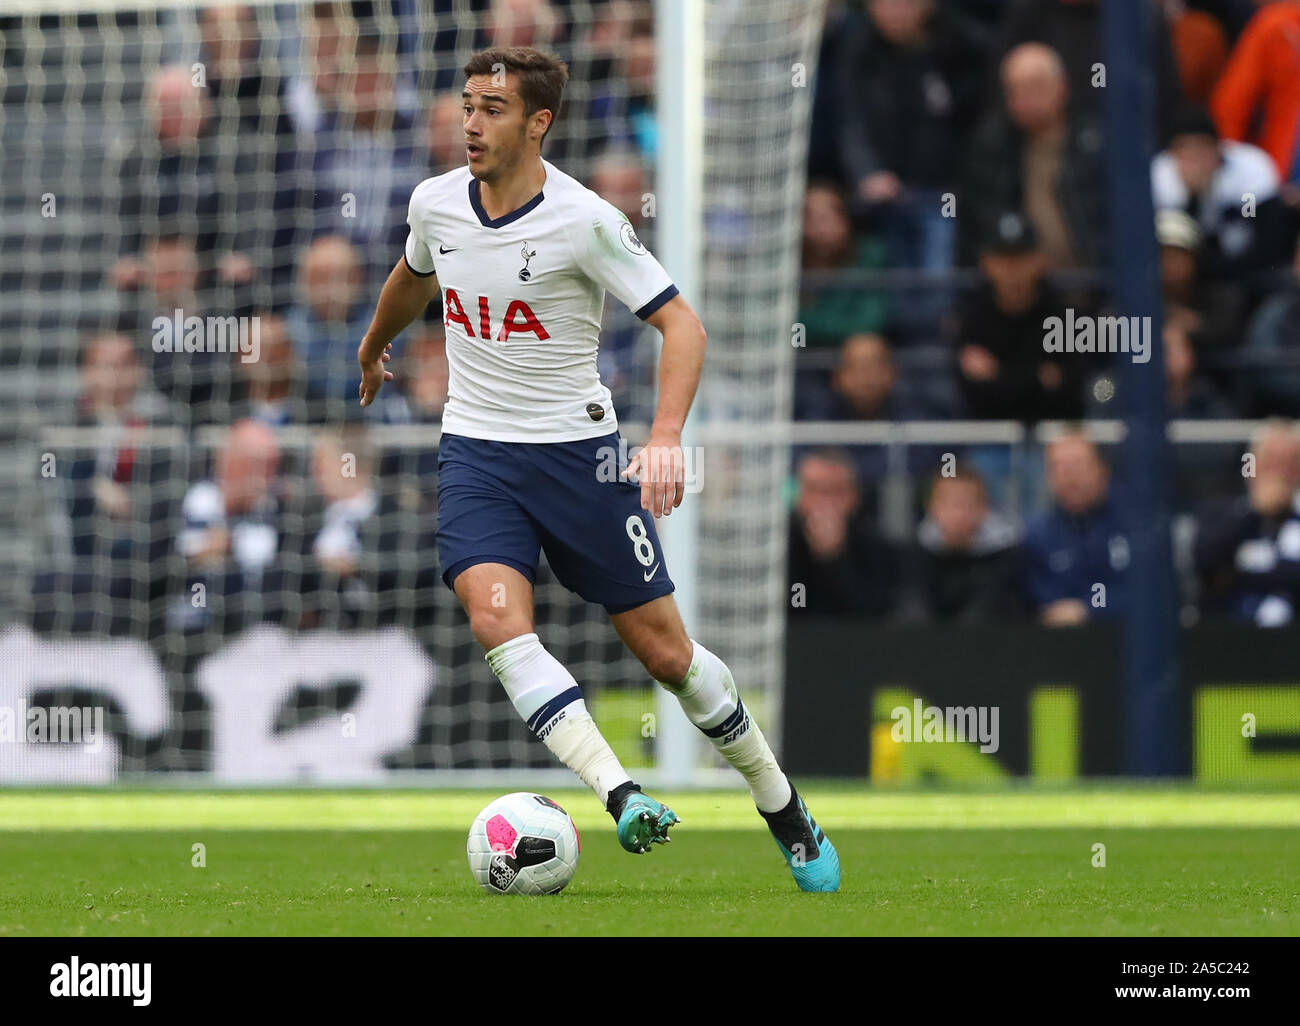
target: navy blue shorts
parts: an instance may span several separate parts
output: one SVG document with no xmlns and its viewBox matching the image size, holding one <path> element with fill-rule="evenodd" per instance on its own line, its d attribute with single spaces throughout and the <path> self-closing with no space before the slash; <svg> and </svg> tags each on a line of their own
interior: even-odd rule
<svg viewBox="0 0 1300 1026">
<path fill-rule="evenodd" d="M 443 433 L 440 443 L 437 546 L 445 583 L 451 588 L 460 572 L 477 563 L 499 563 L 512 567 L 534 582 L 541 550 L 559 581 L 569 590 L 618 614 L 675 591 L 663 559 L 653 516 L 640 507 L 640 485 L 617 477 L 623 466 L 620 434 L 616 431 L 606 436 L 573 442 L 529 443 L 491 441 Z"/>
</svg>

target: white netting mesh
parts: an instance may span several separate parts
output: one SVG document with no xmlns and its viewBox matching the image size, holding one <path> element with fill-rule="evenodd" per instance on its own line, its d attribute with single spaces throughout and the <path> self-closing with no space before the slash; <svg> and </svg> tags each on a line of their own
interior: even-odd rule
<svg viewBox="0 0 1300 1026">
<path fill-rule="evenodd" d="M 702 627 L 745 688 L 760 690 L 768 700 L 763 730 L 771 736 L 779 734 L 778 712 L 783 676 L 786 528 L 784 490 L 789 464 L 789 448 L 770 439 L 744 441 L 745 425 L 766 426 L 790 421 L 802 203 L 813 75 L 822 25 L 823 0 L 742 3 L 726 0 L 708 6 L 706 43 L 703 305 L 710 338 L 705 380 L 711 402 L 709 425 L 704 429 L 705 475 L 699 546 L 699 599 Z"/>
<path fill-rule="evenodd" d="M 398 343 L 397 379 L 364 415 L 355 404 L 355 350 L 385 274 L 401 251 L 408 194 L 416 182 L 458 161 L 460 69 L 472 51 L 493 42 L 550 46 L 569 61 L 572 79 L 544 155 L 624 209 L 653 250 L 654 218 L 645 216 L 655 165 L 653 8 L 630 0 L 506 3 L 459 0 L 362 0 L 305 4 L 119 6 L 86 0 L 79 11 L 10 3 L 0 17 L 0 481 L 0 625 L 19 621 L 37 632 L 8 631 L 5 700 L 105 702 L 124 771 L 210 767 L 229 755 L 230 710 L 213 695 L 213 669 L 242 630 L 284 630 L 270 650 L 273 717 L 250 708 L 247 729 L 265 749 L 316 729 L 323 756 L 300 756 L 299 773 L 346 762 L 350 738 L 317 728 L 356 706 L 368 685 L 383 686 L 384 638 L 414 638 L 432 660 L 409 723 L 385 735 L 384 765 L 445 768 L 553 765 L 550 755 L 529 736 L 482 660 L 453 595 L 440 582 L 435 549 L 437 422 L 445 372 L 438 303 Z M 709 374 L 714 419 L 768 423 L 789 418 L 789 362 L 809 89 L 792 86 L 792 65 L 804 63 L 810 81 L 822 2 L 709 4 L 703 313 L 711 335 Z M 749 690 L 780 697 L 784 450 L 748 444 L 712 446 L 701 523 L 701 629 Z M 538 633 L 585 687 L 596 716 L 630 766 L 653 761 L 640 716 L 653 706 L 649 681 L 613 635 L 601 610 L 579 603 L 543 568 L 537 592 Z M 50 676 L 45 639 L 133 636 L 148 645 L 162 671 L 165 729 L 132 719 L 131 682 L 109 657 Z M 625 423 L 647 422 L 653 411 L 653 337 L 611 300 L 602 341 L 602 372 Z M 355 632 L 351 664 L 298 673 L 305 631 Z M 209 347 L 214 332 L 256 341 L 257 356 L 183 352 L 192 317 Z M 294 772 L 289 757 L 265 763 L 267 775 Z"/>
</svg>

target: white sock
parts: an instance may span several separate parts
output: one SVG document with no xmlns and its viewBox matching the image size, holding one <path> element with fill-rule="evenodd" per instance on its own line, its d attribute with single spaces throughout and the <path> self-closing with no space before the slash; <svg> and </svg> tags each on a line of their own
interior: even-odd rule
<svg viewBox="0 0 1300 1026">
<path fill-rule="evenodd" d="M 579 686 L 567 669 L 545 650 L 534 632 L 510 640 L 486 653 L 486 660 L 504 687 L 513 704 L 532 732 L 567 766 L 595 791 L 604 806 L 612 789 L 631 779 L 601 734 L 587 710 Z"/>
<path fill-rule="evenodd" d="M 659 682 L 677 697 L 689 720 L 710 738 L 718 752 L 744 776 L 757 806 L 763 812 L 775 812 L 785 808 L 792 796 L 791 787 L 757 724 L 753 722 L 738 695 L 731 673 L 722 660 L 693 640 L 694 653 L 692 662 L 685 679 L 678 685 Z"/>
</svg>

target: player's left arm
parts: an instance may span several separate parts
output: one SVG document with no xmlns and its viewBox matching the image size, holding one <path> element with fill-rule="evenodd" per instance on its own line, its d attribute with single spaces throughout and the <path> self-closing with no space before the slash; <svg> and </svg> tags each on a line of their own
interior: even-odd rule
<svg viewBox="0 0 1300 1026">
<path fill-rule="evenodd" d="M 625 476 L 639 475 L 642 493 L 640 504 L 657 518 L 682 504 L 685 492 L 685 464 L 681 441 L 682 431 L 699 383 L 706 345 L 706 333 L 699 316 L 679 293 L 645 319 L 663 335 L 656 413 L 645 448 L 630 461 Z"/>
</svg>

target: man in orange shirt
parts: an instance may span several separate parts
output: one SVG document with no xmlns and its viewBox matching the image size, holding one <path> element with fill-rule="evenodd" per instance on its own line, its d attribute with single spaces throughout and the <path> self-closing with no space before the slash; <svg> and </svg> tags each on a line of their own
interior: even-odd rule
<svg viewBox="0 0 1300 1026">
<path fill-rule="evenodd" d="M 1300 181 L 1300 9 L 1300 0 L 1279 0 L 1262 8 L 1249 22 L 1232 52 L 1228 65 L 1214 92 L 1211 109 L 1223 137 L 1252 143 L 1270 153 L 1283 183 Z"/>
</svg>

